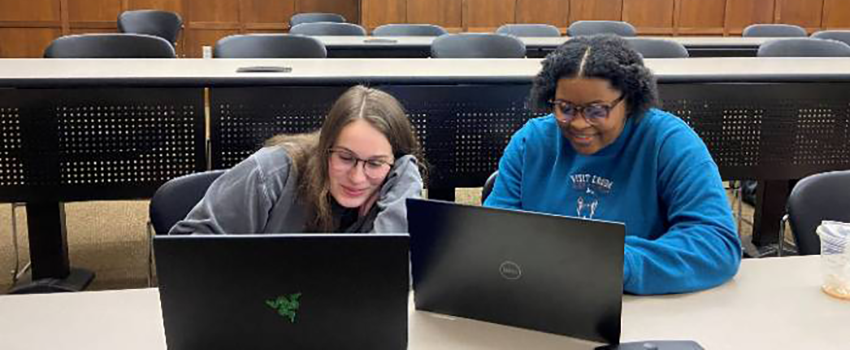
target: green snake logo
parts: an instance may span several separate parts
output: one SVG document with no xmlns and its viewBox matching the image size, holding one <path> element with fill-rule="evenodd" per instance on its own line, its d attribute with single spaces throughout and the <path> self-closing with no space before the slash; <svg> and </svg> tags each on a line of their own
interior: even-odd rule
<svg viewBox="0 0 850 350">
<path fill-rule="evenodd" d="M 299 300 L 302 293 L 298 293 L 290 294 L 288 298 L 285 296 L 280 296 L 273 300 L 266 300 L 265 302 L 268 306 L 277 311 L 280 316 L 285 317 L 289 319 L 291 323 L 295 323 L 296 314 L 299 308 L 300 304 Z"/>
</svg>

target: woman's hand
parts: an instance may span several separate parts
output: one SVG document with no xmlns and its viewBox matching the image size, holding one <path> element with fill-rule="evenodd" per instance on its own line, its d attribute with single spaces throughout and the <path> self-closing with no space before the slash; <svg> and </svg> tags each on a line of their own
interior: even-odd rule
<svg viewBox="0 0 850 350">
<path fill-rule="evenodd" d="M 359 217 L 362 217 L 367 215 L 372 207 L 377 201 L 379 197 L 381 192 L 382 192 L 381 189 L 377 189 L 379 190 L 375 190 L 373 194 L 360 206 L 359 211 Z"/>
</svg>

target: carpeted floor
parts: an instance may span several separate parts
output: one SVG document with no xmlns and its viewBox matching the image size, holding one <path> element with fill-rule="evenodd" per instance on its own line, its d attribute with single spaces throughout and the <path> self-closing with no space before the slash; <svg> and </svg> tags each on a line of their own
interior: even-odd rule
<svg viewBox="0 0 850 350">
<path fill-rule="evenodd" d="M 107 201 L 103 202 L 82 202 L 66 204 L 66 224 L 70 258 L 72 266 L 85 268 L 95 271 L 97 276 L 88 290 L 97 290 L 145 287 L 147 283 L 147 259 L 148 249 L 146 224 L 148 217 L 148 201 Z M 11 229 L 11 204 L 0 204 L 0 294 L 4 293 L 12 283 L 11 273 L 15 265 Z M 19 206 L 16 210 L 18 231 L 17 240 L 20 251 L 20 265 L 25 264 L 29 257 L 25 208 Z M 480 205 L 480 187 L 471 189 L 458 189 L 456 202 Z M 744 224 L 742 233 L 746 239 L 750 234 L 751 226 Z M 752 218 L 752 209 L 745 205 L 744 218 Z"/>
</svg>

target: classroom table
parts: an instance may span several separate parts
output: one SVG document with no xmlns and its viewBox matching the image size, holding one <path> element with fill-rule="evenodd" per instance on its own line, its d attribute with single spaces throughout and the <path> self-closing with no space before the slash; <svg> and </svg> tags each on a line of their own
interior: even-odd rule
<svg viewBox="0 0 850 350">
<path fill-rule="evenodd" d="M 827 295 L 820 290 L 821 281 L 819 256 L 744 260 L 736 277 L 715 289 L 692 293 L 657 296 L 623 296 L 623 305 L 621 342 L 683 339 L 696 341 L 703 347 L 710 350 L 767 349 L 777 350 L 788 349 L 846 349 L 850 341 L 850 333 L 845 331 L 850 317 L 850 300 L 841 300 Z M 66 349 L 102 349 L 149 350 L 166 349 L 158 289 L 131 289 L 124 290 L 53 294 L 0 296 L 0 348 L 17 350 Z M 409 350 L 441 349 L 591 349 L 598 344 L 573 338 L 473 320 L 446 316 L 415 310 L 411 301 L 409 312 Z M 246 339 L 245 348 L 251 348 L 250 339 Z"/>
<path fill-rule="evenodd" d="M 420 36 L 394 36 L 390 37 L 372 36 L 315 36 L 315 38 L 324 43 L 328 51 L 328 57 L 333 58 L 425 58 L 430 57 L 430 45 L 436 37 Z M 674 41 L 683 45 L 688 51 L 691 57 L 755 57 L 759 46 L 764 42 L 783 38 L 749 37 L 689 36 L 664 37 L 660 36 L 647 36 L 643 38 L 654 38 Z M 570 38 L 562 35 L 561 37 L 518 37 L 526 46 L 527 58 L 542 58 Z"/>
<path fill-rule="evenodd" d="M 540 67 L 540 59 L 336 59 L 295 59 L 263 60 L 223 59 L 102 60 L 90 59 L 0 59 L 0 188 L 0 202 L 27 202 L 33 276 L 40 278 L 67 279 L 70 273 L 61 202 L 70 201 L 149 198 L 160 184 L 174 177 L 211 168 L 228 168 L 258 148 L 264 139 L 278 132 L 302 132 L 317 128 L 331 102 L 348 86 L 361 83 L 383 88 L 398 97 L 406 106 L 432 166 L 428 186 L 431 197 L 453 199 L 455 187 L 479 187 L 492 172 L 511 134 L 530 118 L 543 114 L 529 109 L 526 100 L 532 79 Z M 850 169 L 850 58 L 695 58 L 646 61 L 658 78 L 662 106 L 688 122 L 705 141 L 724 179 L 756 179 L 780 184 L 772 199 L 761 202 L 772 207 L 757 212 L 755 238 L 758 244 L 775 242 L 789 182 L 820 171 Z M 248 66 L 285 66 L 291 71 L 276 73 L 237 73 L 238 68 Z M 72 280 L 91 280 L 87 275 Z"/>
</svg>

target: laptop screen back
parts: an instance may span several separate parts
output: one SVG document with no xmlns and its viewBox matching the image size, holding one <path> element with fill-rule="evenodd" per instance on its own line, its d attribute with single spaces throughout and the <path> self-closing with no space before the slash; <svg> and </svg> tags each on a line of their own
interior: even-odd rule
<svg viewBox="0 0 850 350">
<path fill-rule="evenodd" d="M 335 349 L 350 348 L 373 349 L 404 349 L 407 345 L 407 323 L 409 290 L 408 235 L 373 235 L 297 234 L 283 235 L 158 236 L 154 239 L 161 302 L 167 345 L 170 350 L 193 349 Z"/>
<path fill-rule="evenodd" d="M 611 343 L 619 343 L 622 296 L 623 259 L 625 228 L 622 224 L 526 212 L 463 205 L 440 201 L 408 199 L 408 217 L 411 240 L 411 255 L 415 304 L 417 309 L 554 333 L 590 340 Z"/>
</svg>

